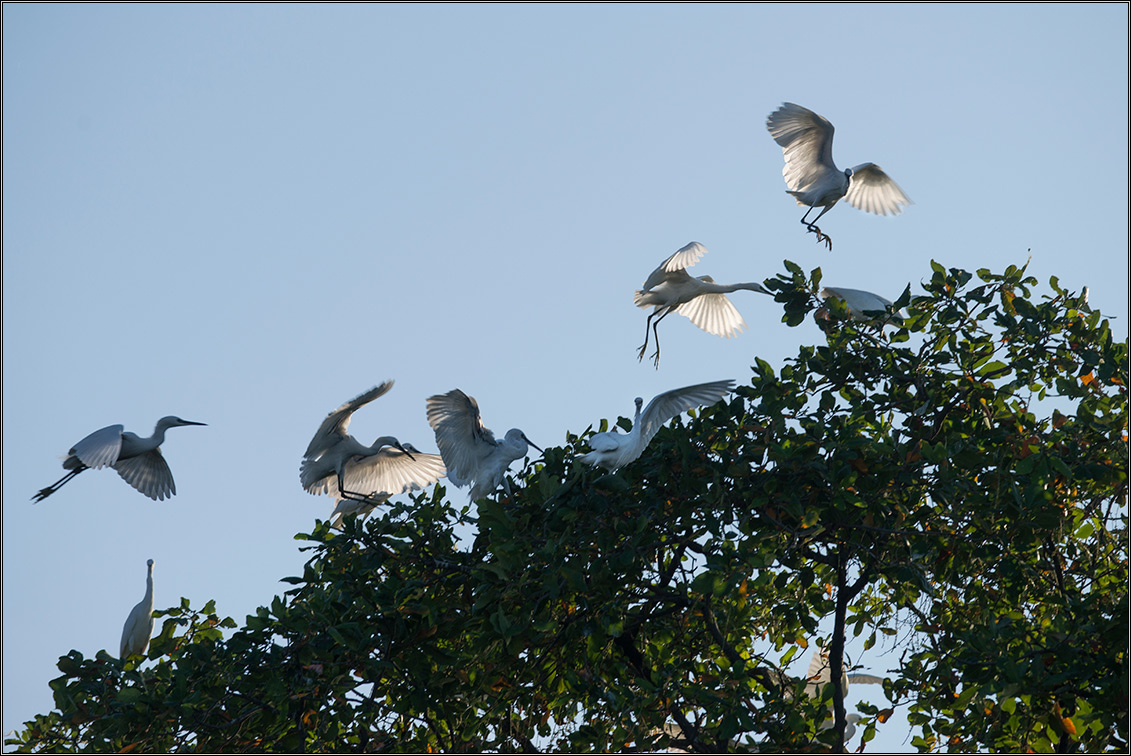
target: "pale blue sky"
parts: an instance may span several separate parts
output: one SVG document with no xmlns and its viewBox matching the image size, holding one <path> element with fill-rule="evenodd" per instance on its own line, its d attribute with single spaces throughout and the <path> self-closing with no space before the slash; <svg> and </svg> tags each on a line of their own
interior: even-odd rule
<svg viewBox="0 0 1131 756">
<path fill-rule="evenodd" d="M 1070 290 L 1090 285 L 1092 303 L 1117 316 L 1116 335 L 1128 334 L 1127 5 L 662 5 L 444 6 L 3 5 L 3 731 L 52 706 L 48 681 L 69 649 L 116 651 L 123 620 L 144 591 L 145 559 L 155 558 L 156 606 L 216 598 L 220 612 L 240 620 L 282 590 L 305 560 L 292 536 L 332 509 L 297 484 L 300 455 L 326 412 L 385 378 L 396 378 L 394 390 L 356 415 L 352 430 L 365 441 L 385 433 L 434 451 L 424 398 L 457 387 L 478 398 L 487 424 L 500 434 L 517 425 L 540 446 L 554 445 L 598 420 L 631 414 L 633 398 L 711 379 L 747 380 L 755 355 L 776 366 L 821 335 L 811 323 L 787 329 L 773 300 L 741 291 L 732 297 L 751 329 L 732 341 L 709 336 L 675 315 L 661 326 L 665 359 L 658 371 L 635 360 L 646 314 L 632 306 L 632 292 L 664 257 L 693 239 L 711 250 L 693 271 L 724 282 L 760 280 L 783 271 L 782 259 L 823 269 L 827 284 L 868 289 L 892 298 L 930 274 L 929 260 L 972 269 L 1025 263 L 1044 282 L 1053 274 Z M 797 223 L 803 211 L 784 192 L 781 151 L 765 131 L 764 120 L 783 100 L 805 104 L 837 127 L 834 155 L 842 168 L 874 160 L 892 175 L 916 203 L 898 218 L 869 216 L 842 203 L 821 220 L 836 244 L 829 254 Z M 95 429 L 117 422 L 146 436 L 166 413 L 210 424 L 171 430 L 164 447 L 180 493 L 170 501 L 152 503 L 108 471 L 86 473 L 39 506 L 28 498 L 62 474 L 59 464 L 68 447 Z M 886 724 L 869 750 L 910 749 L 905 719 Z M 878 648 L 856 658 L 879 674 L 896 662 Z"/>
</svg>

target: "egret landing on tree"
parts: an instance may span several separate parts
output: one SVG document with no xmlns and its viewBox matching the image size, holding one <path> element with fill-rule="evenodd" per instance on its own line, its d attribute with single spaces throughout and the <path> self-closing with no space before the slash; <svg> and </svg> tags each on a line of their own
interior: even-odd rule
<svg viewBox="0 0 1131 756">
<path fill-rule="evenodd" d="M 801 220 L 809 232 L 816 233 L 818 243 L 824 241 L 831 252 L 832 239 L 814 224 L 843 197 L 853 206 L 870 213 L 900 215 L 904 205 L 913 204 L 903 191 L 879 166 L 869 162 L 842 171 L 836 167 L 832 157 L 833 126 L 828 120 L 806 108 L 787 102 L 769 116 L 766 123 L 768 131 L 783 151 L 785 162 L 783 174 L 789 192 L 799 204 L 809 208 Z M 813 221 L 808 221 L 808 214 L 818 207 L 823 209 Z"/>
</svg>

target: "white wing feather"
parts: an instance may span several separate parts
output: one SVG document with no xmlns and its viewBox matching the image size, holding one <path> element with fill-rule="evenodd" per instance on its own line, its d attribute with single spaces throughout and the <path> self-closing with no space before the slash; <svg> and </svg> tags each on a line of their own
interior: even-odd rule
<svg viewBox="0 0 1131 756">
<path fill-rule="evenodd" d="M 687 317 L 699 328 L 713 335 L 729 338 L 738 334 L 746 327 L 744 320 L 737 309 L 725 294 L 703 294 L 677 307 L 677 312 Z"/>
<path fill-rule="evenodd" d="M 657 395 L 647 406 L 641 415 L 640 426 L 641 450 L 647 445 L 664 423 L 679 414 L 693 408 L 717 402 L 734 389 L 735 380 L 724 380 L 695 385 L 668 391 Z"/>
<path fill-rule="evenodd" d="M 782 147 L 785 161 L 783 176 L 790 191 L 804 191 L 825 179 L 829 172 L 837 171 L 832 155 L 834 127 L 828 120 L 808 109 L 793 103 L 785 103 L 767 118 L 767 129 L 778 145 Z"/>
<path fill-rule="evenodd" d="M 142 454 L 115 462 L 112 466 L 127 483 L 146 496 L 158 501 L 171 497 L 176 493 L 172 474 L 159 449 L 159 447 Z"/>
<path fill-rule="evenodd" d="M 432 396 L 427 401 L 427 419 L 435 434 L 436 440 L 450 481 L 458 487 L 478 479 L 484 464 L 498 444 L 492 432 L 483 425 L 477 402 L 458 388 L 445 394 Z"/>
<path fill-rule="evenodd" d="M 97 469 L 114 464 L 120 454 L 124 425 L 111 425 L 90 434 L 72 447 L 68 454 L 76 456 L 86 467 Z"/>
<path fill-rule="evenodd" d="M 852 206 L 870 213 L 882 215 L 900 215 L 903 211 L 903 206 L 913 203 L 894 180 L 889 177 L 881 168 L 873 163 L 865 163 L 853 168 L 849 186 L 845 198 Z"/>
<path fill-rule="evenodd" d="M 306 457 L 317 457 L 330 448 L 347 434 L 352 414 L 360 408 L 386 393 L 393 387 L 394 381 L 390 379 L 379 384 L 371 389 L 348 401 L 328 414 L 313 437 L 304 455 Z"/>
</svg>

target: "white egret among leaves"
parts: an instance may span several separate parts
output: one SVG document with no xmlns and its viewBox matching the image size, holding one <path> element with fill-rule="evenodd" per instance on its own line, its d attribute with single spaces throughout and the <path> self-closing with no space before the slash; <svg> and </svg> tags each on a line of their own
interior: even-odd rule
<svg viewBox="0 0 1131 756">
<path fill-rule="evenodd" d="M 887 299 L 871 292 L 849 288 L 833 287 L 824 287 L 819 295 L 824 299 L 835 298 L 843 301 L 847 307 L 851 318 L 858 321 L 888 323 L 895 317 L 888 312 L 894 303 Z"/>
<path fill-rule="evenodd" d="M 509 430 L 501 441 L 483 424 L 477 401 L 457 388 L 444 394 L 431 396 L 427 401 L 427 420 L 435 432 L 437 444 L 447 469 L 447 477 L 456 486 L 470 485 L 470 499 L 475 500 L 491 494 L 502 484 L 510 491 L 504 477 L 505 472 L 513 461 L 525 457 L 530 445 L 540 452 L 544 451 L 528 439 L 521 429 L 515 428 Z"/>
<path fill-rule="evenodd" d="M 143 438 L 125 430 L 123 425 L 111 425 L 92 433 L 74 445 L 63 462 L 63 468 L 69 471 L 63 478 L 35 494 L 32 500 L 38 503 L 52 494 L 74 477 L 88 468 L 99 469 L 106 466 L 112 466 L 124 480 L 141 493 L 154 500 L 162 500 L 175 494 L 175 486 L 172 474 L 159 448 L 164 441 L 166 429 L 175 427 L 206 424 L 181 419 L 175 416 L 166 416 L 157 421 L 153 436 Z"/>
<path fill-rule="evenodd" d="M 769 116 L 766 123 L 768 131 L 783 151 L 785 162 L 783 173 L 788 193 L 794 197 L 799 205 L 809 207 L 800 222 L 831 250 L 832 239 L 814 224 L 843 197 L 853 206 L 870 213 L 899 215 L 911 201 L 899 186 L 879 166 L 869 162 L 841 171 L 835 164 L 832 157 L 833 126 L 827 119 L 802 106 L 787 102 Z M 823 209 L 813 221 L 808 221 L 808 214 L 818 207 Z"/>
<path fill-rule="evenodd" d="M 394 436 L 380 436 L 369 446 L 364 445 L 347 432 L 353 413 L 390 390 L 395 382 L 388 380 L 345 403 L 327 415 L 309 444 L 300 467 L 300 483 L 309 494 L 328 494 L 338 502 L 334 515 L 356 512 L 367 513 L 391 496 L 411 490 L 418 490 L 442 477 L 445 470 L 439 456 L 419 454 L 410 444 L 402 445 Z M 343 504 L 343 499 L 354 502 L 353 506 Z"/>
<path fill-rule="evenodd" d="M 807 673 L 806 693 L 810 698 L 819 699 L 823 696 L 823 689 L 832 679 L 829 657 L 827 652 L 819 647 L 814 651 Z M 842 666 L 840 681 L 842 699 L 847 700 L 849 683 L 882 684 L 883 678 L 873 675 L 862 673 L 848 674 Z M 855 725 L 861 720 L 861 715 L 849 712 L 846 716 L 846 725 L 844 739 L 845 744 L 854 736 L 856 729 Z M 834 727 L 831 699 L 826 714 L 818 729 L 823 731 Z"/>
<path fill-rule="evenodd" d="M 658 369 L 660 352 L 657 328 L 661 320 L 673 311 L 687 317 L 699 328 L 713 335 L 729 338 L 740 332 L 746 325 L 741 315 L 725 294 L 740 290 L 749 290 L 771 295 L 761 284 L 752 282 L 724 285 L 716 284 L 710 276 L 693 277 L 685 271 L 707 253 L 707 249 L 699 242 L 691 242 L 678 250 L 655 269 L 634 296 L 634 304 L 640 308 L 654 307 L 646 322 L 646 339 L 638 354 L 638 359 L 642 360 L 647 349 L 650 325 L 655 341 L 654 363 Z"/>
<path fill-rule="evenodd" d="M 589 439 L 591 451 L 577 456 L 578 460 L 613 471 L 624 466 L 638 458 L 665 422 L 687 410 L 717 402 L 734 389 L 735 380 L 723 380 L 684 387 L 667 391 L 656 396 L 642 412 L 643 398 L 635 398 L 636 412 L 632 429 L 629 433 L 623 434 L 615 430 L 593 434 Z"/>
<path fill-rule="evenodd" d="M 127 657 L 144 653 L 149 644 L 154 623 L 153 616 L 153 573 L 154 559 L 148 559 L 147 564 L 146 590 L 142 600 L 134 606 L 125 622 L 121 638 L 119 658 L 126 659 Z"/>
</svg>

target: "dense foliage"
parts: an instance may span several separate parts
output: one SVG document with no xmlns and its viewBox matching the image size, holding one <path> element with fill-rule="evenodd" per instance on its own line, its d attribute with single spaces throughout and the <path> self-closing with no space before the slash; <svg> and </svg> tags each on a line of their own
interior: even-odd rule
<svg viewBox="0 0 1131 756">
<path fill-rule="evenodd" d="M 648 750 L 672 746 L 692 751 L 840 749 L 846 706 L 836 685 L 815 701 L 779 670 L 819 637 L 839 669 L 847 635 L 895 644 L 903 653 L 884 687 L 917 729 L 913 744 L 923 751 L 1127 751 L 1128 736 L 1127 343 L 1114 341 L 1107 320 L 1053 280 L 1039 299 L 1023 268 L 973 274 L 933 264 L 933 275 L 914 300 L 908 288 L 892 310 L 903 314 L 883 329 L 850 319 L 843 304 L 830 300 L 821 310 L 825 344 L 805 347 L 777 373 L 761 359 L 733 397 L 664 428 L 639 460 L 612 475 L 573 462 L 589 431 L 546 453 L 514 480 L 514 493 L 461 509 L 446 500 L 443 486 L 334 532 L 321 523 L 301 538 L 311 553 L 302 577 L 240 627 L 188 602 L 168 611 L 145 661 L 72 653 L 60 659 L 53 712 L 38 716 L 6 743 L 22 750 L 383 751 Z M 788 262 L 788 272 L 768 282 L 793 326 L 821 307 L 819 269 L 808 276 Z M 865 744 L 892 713 L 861 703 Z M 837 725 L 818 730 L 827 707 Z"/>
</svg>

